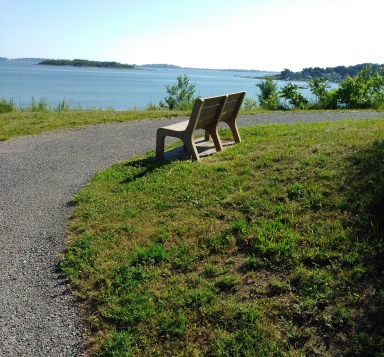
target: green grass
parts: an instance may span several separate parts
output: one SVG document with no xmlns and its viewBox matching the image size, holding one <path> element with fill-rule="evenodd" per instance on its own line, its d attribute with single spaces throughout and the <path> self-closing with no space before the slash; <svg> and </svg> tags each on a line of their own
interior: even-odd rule
<svg viewBox="0 0 384 357">
<path fill-rule="evenodd" d="M 263 125 L 241 129 L 242 142 L 199 162 L 179 161 L 157 163 L 153 158 L 153 153 L 119 164 L 99 173 L 74 199 L 75 207 L 69 223 L 69 238 L 61 266 L 83 303 L 83 318 L 90 331 L 86 346 L 89 355 L 108 356 L 384 356 L 384 226 L 384 120 L 378 119 L 315 124 Z"/>
<path fill-rule="evenodd" d="M 124 111 L 104 110 L 88 109 L 90 110 L 76 109 L 65 109 L 67 105 L 65 101 L 60 103 L 57 110 L 50 110 L 45 106 L 45 102 L 41 100 L 37 103 L 33 99 L 31 105 L 26 111 L 13 111 L 5 113 L 0 112 L 0 141 L 5 141 L 12 137 L 37 134 L 50 131 L 92 124 L 97 124 L 111 122 L 119 122 L 152 118 L 161 118 L 168 117 L 187 116 L 189 113 L 175 111 L 161 110 L 134 110 Z M 5 105 L 14 105 L 6 101 Z"/>
</svg>

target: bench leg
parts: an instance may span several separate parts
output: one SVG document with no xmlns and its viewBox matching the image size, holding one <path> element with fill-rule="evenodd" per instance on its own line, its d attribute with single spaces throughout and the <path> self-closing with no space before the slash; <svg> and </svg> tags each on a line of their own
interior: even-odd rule
<svg viewBox="0 0 384 357">
<path fill-rule="evenodd" d="M 158 128 L 156 139 L 156 159 L 159 160 L 164 160 L 164 146 L 166 134 L 165 134 L 159 129 Z"/>
<path fill-rule="evenodd" d="M 226 122 L 230 129 L 234 138 L 234 141 L 237 143 L 241 142 L 241 139 L 236 122 L 234 121 L 228 121 Z M 205 140 L 208 141 L 210 140 L 210 134 L 206 129 L 205 134 Z"/>
<path fill-rule="evenodd" d="M 227 125 L 229 126 L 233 136 L 234 137 L 234 141 L 237 143 L 241 142 L 241 138 L 239 133 L 237 125 L 235 120 L 228 120 L 230 121 L 226 121 Z"/>
<path fill-rule="evenodd" d="M 209 140 L 209 137 L 213 137 L 212 138 L 217 152 L 222 151 L 222 146 L 220 138 L 219 139 L 218 128 L 216 127 L 212 127 L 214 128 L 206 128 L 205 131 L 205 136 L 206 140 Z"/>
<path fill-rule="evenodd" d="M 221 141 L 219 137 L 217 129 L 215 131 L 211 133 L 212 138 L 217 152 L 223 151 Z"/>
<path fill-rule="evenodd" d="M 184 147 L 186 148 L 192 159 L 192 160 L 199 161 L 200 161 L 200 157 L 199 157 L 197 149 L 192 137 L 184 140 Z"/>
</svg>

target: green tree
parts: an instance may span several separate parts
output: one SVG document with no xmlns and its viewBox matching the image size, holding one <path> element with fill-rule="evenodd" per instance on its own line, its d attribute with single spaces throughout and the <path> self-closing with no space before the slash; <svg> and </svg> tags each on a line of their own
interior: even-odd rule
<svg viewBox="0 0 384 357">
<path fill-rule="evenodd" d="M 338 91 L 337 91 L 340 103 L 350 109 L 358 109 L 377 108 L 384 104 L 384 83 L 383 70 L 380 68 L 373 72 L 371 66 L 366 66 L 354 77 L 349 77 L 345 80 L 340 82 Z"/>
<path fill-rule="evenodd" d="M 299 86 L 292 83 L 288 83 L 285 87 L 283 87 L 280 93 L 280 97 L 284 99 L 289 101 L 289 102 L 293 107 L 297 109 L 301 109 L 305 108 L 305 107 L 308 102 L 308 100 L 299 92 L 298 91 Z"/>
<path fill-rule="evenodd" d="M 188 75 L 181 75 L 177 77 L 177 83 L 172 86 L 167 85 L 166 90 L 169 96 L 164 98 L 165 103 L 161 100 L 158 105 L 162 108 L 168 107 L 169 110 L 189 110 L 192 108 L 197 97 L 195 97 L 195 84 L 190 84 Z"/>
<path fill-rule="evenodd" d="M 260 89 L 260 94 L 257 94 L 260 106 L 265 109 L 271 110 L 275 110 L 279 108 L 278 89 L 277 85 L 274 80 L 273 76 L 266 76 L 264 80 L 255 85 Z"/>
<path fill-rule="evenodd" d="M 280 73 L 280 78 L 284 80 L 289 78 L 290 76 L 291 78 L 294 74 L 295 73 L 290 70 L 286 68 Z"/>
</svg>

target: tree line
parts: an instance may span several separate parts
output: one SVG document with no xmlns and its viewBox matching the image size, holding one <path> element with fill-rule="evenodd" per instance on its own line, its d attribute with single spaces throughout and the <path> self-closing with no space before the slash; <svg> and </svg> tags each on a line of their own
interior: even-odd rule
<svg viewBox="0 0 384 357">
<path fill-rule="evenodd" d="M 277 84 L 272 76 L 267 77 L 265 80 L 257 84 L 260 90 L 258 97 L 260 107 L 271 110 L 302 109 L 338 109 L 342 108 L 349 109 L 384 109 L 384 82 L 383 69 L 380 67 L 374 70 L 372 66 L 365 66 L 353 77 L 349 76 L 345 79 L 341 80 L 338 87 L 328 90 L 327 78 L 323 77 L 315 78 L 308 81 L 308 86 L 314 98 L 311 102 L 298 91 L 299 85 L 290 82 L 279 90 Z"/>
<path fill-rule="evenodd" d="M 335 80 L 336 81 L 347 78 L 347 76 L 351 77 L 355 77 L 364 68 L 370 67 L 370 73 L 374 73 L 381 68 L 384 67 L 384 64 L 362 63 L 364 64 L 360 64 L 349 66 L 345 66 L 327 67 L 323 68 L 319 67 L 313 67 L 303 68 L 302 71 L 294 72 L 286 68 L 279 74 L 276 78 L 284 80 L 295 79 L 303 79 L 320 78 L 322 77 Z"/>
<path fill-rule="evenodd" d="M 126 64 L 122 64 L 117 62 L 111 61 L 94 61 L 79 59 L 70 60 L 64 59 L 48 59 L 38 63 L 41 65 L 50 65 L 63 66 L 86 67 L 94 67 L 113 68 L 117 68 L 132 69 L 135 67 L 132 65 Z"/>
</svg>

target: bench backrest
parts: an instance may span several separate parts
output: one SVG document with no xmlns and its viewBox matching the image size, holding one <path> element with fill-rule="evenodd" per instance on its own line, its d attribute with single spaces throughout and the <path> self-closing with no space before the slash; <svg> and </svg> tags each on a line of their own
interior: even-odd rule
<svg viewBox="0 0 384 357">
<path fill-rule="evenodd" d="M 237 117 L 239 111 L 246 93 L 247 92 L 238 92 L 236 93 L 232 93 L 228 95 L 227 101 L 224 109 L 221 116 L 220 121 L 225 121 L 233 119 Z"/>
<path fill-rule="evenodd" d="M 212 97 L 204 98 L 200 98 L 195 101 L 194 107 L 191 114 L 190 119 L 188 126 L 189 130 L 193 131 L 196 129 L 201 129 L 211 125 L 216 125 L 220 119 L 222 112 L 227 100 L 227 95 Z"/>
</svg>

